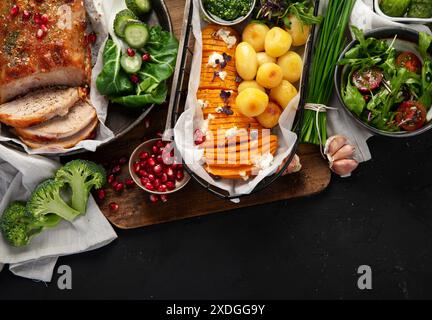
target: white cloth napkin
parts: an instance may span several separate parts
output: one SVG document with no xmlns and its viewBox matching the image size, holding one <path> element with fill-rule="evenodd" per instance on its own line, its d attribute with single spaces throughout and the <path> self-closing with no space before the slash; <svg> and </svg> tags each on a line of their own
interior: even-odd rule
<svg viewBox="0 0 432 320">
<path fill-rule="evenodd" d="M 345 109 L 340 103 L 335 92 L 329 106 L 337 106 L 337 110 L 328 112 L 328 130 L 329 136 L 336 134 L 340 134 L 346 136 L 351 144 L 356 146 L 356 154 L 355 158 L 360 162 L 371 160 L 371 154 L 366 141 L 373 135 L 370 132 L 360 126 L 350 117 Z M 430 29 L 424 25 L 404 24 L 393 22 L 386 18 L 376 14 L 373 9 L 373 0 L 357 0 L 352 13 L 350 21 L 350 25 L 354 25 L 359 28 L 365 31 L 381 27 L 392 26 L 400 26 L 413 29 L 424 32 L 431 33 Z M 321 1 L 324 3 L 327 1 Z"/>
<path fill-rule="evenodd" d="M 87 213 L 81 216 L 71 223 L 64 221 L 57 227 L 46 231 L 33 239 L 29 246 L 22 248 L 16 248 L 9 246 L 1 235 L 0 238 L 0 272 L 4 264 L 9 264 L 10 271 L 19 276 L 47 282 L 51 281 L 52 275 L 58 257 L 93 250 L 106 245 L 116 239 L 117 235 L 98 207 L 94 199 L 90 196 Z M 59 163 L 39 156 L 31 156 L 0 145 L 0 215 L 12 200 L 27 200 L 34 188 L 42 181 L 53 176 L 56 170 L 60 167 Z"/>
</svg>

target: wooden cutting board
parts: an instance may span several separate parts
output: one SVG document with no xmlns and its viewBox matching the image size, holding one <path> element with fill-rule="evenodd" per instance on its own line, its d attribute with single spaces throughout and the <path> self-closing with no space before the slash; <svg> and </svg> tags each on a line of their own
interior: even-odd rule
<svg viewBox="0 0 432 320">
<path fill-rule="evenodd" d="M 150 203 L 148 194 L 136 186 L 119 194 L 108 188 L 105 200 L 99 202 L 101 209 L 112 224 L 122 229 L 128 229 L 146 226 L 219 212 L 278 201 L 314 195 L 324 191 L 331 181 L 331 173 L 326 162 L 321 156 L 318 148 L 314 146 L 301 145 L 298 154 L 300 155 L 303 168 L 301 172 L 280 178 L 267 189 L 241 199 L 241 202 L 237 204 L 217 197 L 201 187 L 198 183 L 192 180 L 185 188 L 176 193 L 169 196 L 168 202 L 154 204 Z M 124 137 L 113 143 L 100 149 L 94 154 L 86 154 L 80 158 L 86 158 L 101 163 L 109 163 L 123 156 L 128 156 L 142 142 L 155 137 L 164 129 L 167 112 L 167 105 L 163 105 L 152 111 L 150 117 Z M 184 0 L 165 0 L 170 11 L 176 35 L 180 37 L 180 30 L 183 22 Z M 115 212 L 111 211 L 108 205 L 112 202 L 119 204 L 119 210 Z M 122 168 L 121 179 L 128 177 L 127 164 Z"/>
</svg>

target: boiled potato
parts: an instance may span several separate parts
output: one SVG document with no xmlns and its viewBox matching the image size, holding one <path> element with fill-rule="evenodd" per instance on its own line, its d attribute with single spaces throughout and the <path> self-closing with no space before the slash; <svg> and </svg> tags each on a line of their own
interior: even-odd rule
<svg viewBox="0 0 432 320">
<path fill-rule="evenodd" d="M 292 39 L 291 35 L 284 30 L 278 27 L 273 27 L 267 34 L 265 40 L 265 50 L 268 55 L 275 58 L 279 57 L 285 54 L 290 48 L 292 43 Z"/>
<path fill-rule="evenodd" d="M 281 108 L 275 103 L 271 101 L 270 101 L 267 107 L 264 112 L 256 117 L 256 118 L 261 125 L 265 128 L 270 129 L 278 125 L 279 119 L 282 112 Z"/>
<path fill-rule="evenodd" d="M 267 25 L 260 23 L 250 23 L 244 30 L 242 35 L 243 41 L 247 42 L 248 43 L 254 48 L 256 52 L 264 51 L 265 45 L 265 39 L 266 35 L 270 29 Z"/>
<path fill-rule="evenodd" d="M 246 89 L 249 88 L 254 88 L 259 90 L 265 93 L 266 92 L 264 88 L 257 83 L 257 82 L 253 80 L 251 81 L 244 81 L 240 84 L 238 88 L 238 92 L 240 93 Z"/>
<path fill-rule="evenodd" d="M 288 106 L 289 102 L 297 95 L 297 90 L 291 83 L 286 80 L 283 80 L 281 84 L 277 87 L 272 89 L 270 93 L 270 95 L 271 99 L 275 101 L 284 109 Z"/>
<path fill-rule="evenodd" d="M 303 62 L 301 57 L 296 52 L 290 51 L 284 55 L 278 58 L 277 64 L 281 67 L 283 74 L 283 78 L 289 82 L 294 83 L 298 81 L 301 77 L 303 66 Z"/>
<path fill-rule="evenodd" d="M 259 52 L 258 54 L 257 52 L 257 57 L 258 65 L 260 66 L 264 64 L 264 63 L 268 63 L 270 62 L 275 63 L 277 62 L 276 58 L 274 58 L 268 55 L 267 53 L 263 52 Z"/>
<path fill-rule="evenodd" d="M 236 60 L 236 67 L 238 75 L 244 80 L 254 80 L 257 72 L 258 66 L 256 51 L 254 49 L 249 43 L 245 42 L 241 42 L 237 47 L 235 56 Z"/>
<path fill-rule="evenodd" d="M 254 117 L 259 115 L 264 112 L 269 102 L 269 98 L 267 94 L 255 88 L 248 88 L 239 93 L 236 99 L 236 104 L 242 114 L 249 117 Z"/>
<path fill-rule="evenodd" d="M 290 22 L 290 27 L 285 30 L 291 35 L 292 39 L 292 45 L 295 46 L 301 46 L 306 44 L 310 31 L 311 27 L 308 25 L 303 24 L 297 17 L 293 15 L 288 15 L 288 19 Z"/>
<path fill-rule="evenodd" d="M 258 84 L 268 89 L 274 88 L 280 85 L 283 79 L 283 73 L 281 67 L 274 63 L 264 63 L 258 70 L 256 80 Z"/>
</svg>

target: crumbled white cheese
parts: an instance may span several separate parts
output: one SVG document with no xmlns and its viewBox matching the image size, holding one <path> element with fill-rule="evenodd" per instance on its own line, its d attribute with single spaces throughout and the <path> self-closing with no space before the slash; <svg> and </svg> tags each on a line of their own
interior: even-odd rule
<svg viewBox="0 0 432 320">
<path fill-rule="evenodd" d="M 225 71 L 222 71 L 218 72 L 218 75 L 220 79 L 224 81 L 227 75 L 227 72 Z"/>
<path fill-rule="evenodd" d="M 199 107 L 201 107 L 203 109 L 208 107 L 209 103 L 207 100 L 198 99 L 198 103 Z"/>
<path fill-rule="evenodd" d="M 213 114 L 209 114 L 207 118 L 207 120 L 211 120 L 215 119 L 215 116 Z"/>
<path fill-rule="evenodd" d="M 245 181 L 246 181 L 250 178 L 249 177 L 245 171 L 240 171 L 239 174 L 241 178 Z"/>
<path fill-rule="evenodd" d="M 227 138 L 231 138 L 237 135 L 238 131 L 238 127 L 236 126 L 233 127 L 229 129 L 225 132 L 225 137 Z"/>
<path fill-rule="evenodd" d="M 269 152 L 265 154 L 264 153 L 261 157 L 257 157 L 253 160 L 255 167 L 256 167 L 261 170 L 264 170 L 270 167 L 272 163 L 274 158 L 272 154 Z"/>
<path fill-rule="evenodd" d="M 216 36 L 217 36 L 226 43 L 228 48 L 230 49 L 231 48 L 236 44 L 237 40 L 238 39 L 234 36 L 230 36 L 230 31 L 222 28 L 217 31 Z"/>
<path fill-rule="evenodd" d="M 206 135 L 208 130 L 209 120 L 207 119 L 208 120 L 204 120 L 201 125 L 200 128 L 201 132 L 205 135 Z"/>
<path fill-rule="evenodd" d="M 224 106 L 220 106 L 216 108 L 216 112 L 219 113 L 223 113 L 224 111 Z"/>
<path fill-rule="evenodd" d="M 220 54 L 216 52 L 213 52 L 209 57 L 209 59 L 207 65 L 211 67 L 215 68 L 220 64 L 224 62 L 224 57 Z"/>
</svg>

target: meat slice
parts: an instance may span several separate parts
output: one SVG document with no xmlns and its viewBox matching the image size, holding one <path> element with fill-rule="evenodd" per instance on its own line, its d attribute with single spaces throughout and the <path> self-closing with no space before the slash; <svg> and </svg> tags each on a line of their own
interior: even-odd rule
<svg viewBox="0 0 432 320">
<path fill-rule="evenodd" d="M 24 143 L 28 146 L 33 149 L 42 149 L 40 148 L 47 149 L 55 150 L 62 149 L 67 149 L 71 148 L 75 146 L 80 142 L 87 139 L 91 138 L 98 124 L 98 120 L 96 117 L 88 126 L 74 135 L 66 138 L 48 142 L 40 142 L 27 139 L 20 137 L 23 143 Z"/>
<path fill-rule="evenodd" d="M 97 116 L 95 109 L 87 102 L 80 100 L 70 111 L 66 116 L 60 117 L 56 117 L 48 121 L 32 127 L 26 128 L 17 128 L 14 130 L 16 134 L 26 139 L 31 139 L 29 140 L 44 142 L 68 138 L 85 129 L 88 125 L 94 121 Z"/>
<path fill-rule="evenodd" d="M 86 13 L 82 0 L 45 0 L 41 3 L 33 0 L 0 0 L 0 104 L 11 100 L 15 97 L 25 94 L 33 89 L 51 86 L 78 86 L 90 82 L 91 68 L 90 49 L 85 39 L 86 19 Z M 36 13 L 47 16 L 49 21 L 45 25 L 48 29 L 43 37 L 39 39 L 36 35 L 41 26 L 34 22 Z M 19 7 L 19 14 L 14 17 L 10 15 L 11 9 L 15 4 Z M 32 13 L 32 18 L 28 20 L 21 18 L 25 9 Z"/>
<path fill-rule="evenodd" d="M 66 89 L 46 89 L 30 93 L 23 97 L 7 103 L 0 105 L 0 121 L 12 127 L 24 128 L 39 124 L 43 122 L 51 119 L 57 116 L 63 116 L 67 114 L 70 108 L 76 104 L 80 98 L 79 92 L 79 88 L 70 88 Z"/>
</svg>

